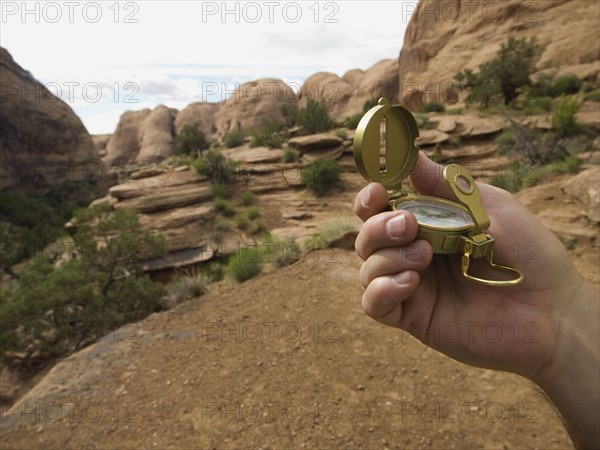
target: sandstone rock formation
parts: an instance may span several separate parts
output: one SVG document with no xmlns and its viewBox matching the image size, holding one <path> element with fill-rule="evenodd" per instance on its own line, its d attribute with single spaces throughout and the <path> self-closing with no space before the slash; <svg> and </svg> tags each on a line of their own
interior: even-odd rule
<svg viewBox="0 0 600 450">
<path fill-rule="evenodd" d="M 305 108 L 309 99 L 324 103 L 330 115 L 336 122 L 341 123 L 348 117 L 361 112 L 366 101 L 384 96 L 393 99 L 397 98 L 398 90 L 397 74 L 398 66 L 398 59 L 391 59 L 378 62 L 366 71 L 355 69 L 349 71 L 341 77 L 331 72 L 319 72 L 305 80 L 299 94 L 299 108 Z"/>
<path fill-rule="evenodd" d="M 186 124 L 193 124 L 198 123 L 200 128 L 205 135 L 208 136 L 214 135 L 217 131 L 215 119 L 220 107 L 219 103 L 197 102 L 190 104 L 177 113 L 174 124 L 176 133 L 179 133 Z"/>
<path fill-rule="evenodd" d="M 3 174 L 0 181 L 0 187 L 24 184 L 34 182 L 43 184 L 54 183 L 59 180 L 79 180 L 90 174 L 90 165 L 94 166 L 94 176 L 104 173 L 105 169 L 99 158 L 97 150 L 89 134 L 81 121 L 67 104 L 53 94 L 30 73 L 17 64 L 7 50 L 0 47 L 0 85 L 2 89 L 0 95 L 0 154 L 3 166 Z"/>
<path fill-rule="evenodd" d="M 110 139 L 111 135 L 112 134 L 102 134 L 100 135 L 92 135 L 92 140 L 95 146 L 99 156 L 102 157 L 106 155 L 106 147 Z"/>
<path fill-rule="evenodd" d="M 103 159 L 106 164 L 110 166 L 129 163 L 134 161 L 141 162 L 154 162 L 164 159 L 172 154 L 174 147 L 174 121 L 177 110 L 160 105 L 153 110 L 147 108 L 139 111 L 127 111 L 121 117 L 115 131 L 112 135 L 106 147 L 107 154 Z"/>
<path fill-rule="evenodd" d="M 297 105 L 296 93 L 282 80 L 270 78 L 261 79 L 241 84 L 221 105 L 215 116 L 216 134 L 219 138 L 223 138 L 229 131 L 240 130 L 245 134 L 254 129 L 260 129 L 266 121 L 276 120 L 284 124 L 286 120 L 283 109 L 287 109 L 292 114 L 296 111 Z"/>
<path fill-rule="evenodd" d="M 448 101 L 453 95 L 449 87 L 456 73 L 466 68 L 477 69 L 479 65 L 494 58 L 502 43 L 510 36 L 521 38 L 536 37 L 541 50 L 536 63 L 537 70 L 551 70 L 554 75 L 572 73 L 597 82 L 600 68 L 600 30 L 598 22 L 600 4 L 594 1 L 582 0 L 568 0 L 513 2 L 498 2 L 494 0 L 471 2 L 464 0 L 438 0 L 420 2 L 408 26 L 399 60 L 399 85 L 398 98 L 416 109 L 426 100 Z M 560 70 L 554 69 L 559 64 Z"/>
</svg>

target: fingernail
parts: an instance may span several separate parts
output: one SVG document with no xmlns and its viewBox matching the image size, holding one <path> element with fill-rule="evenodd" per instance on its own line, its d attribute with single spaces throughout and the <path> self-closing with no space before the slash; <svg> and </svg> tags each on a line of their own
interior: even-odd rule
<svg viewBox="0 0 600 450">
<path fill-rule="evenodd" d="M 370 204 L 371 196 L 371 188 L 369 184 L 360 194 L 360 202 L 363 207 L 368 208 Z"/>
<path fill-rule="evenodd" d="M 408 271 L 404 271 L 393 277 L 394 282 L 399 285 L 403 286 L 409 284 L 410 280 L 410 274 Z"/>
<path fill-rule="evenodd" d="M 386 225 L 387 230 L 388 234 L 392 237 L 402 237 L 406 229 L 406 220 L 404 214 L 401 214 L 389 220 Z"/>
<path fill-rule="evenodd" d="M 406 260 L 412 262 L 422 262 L 425 257 L 425 253 L 422 245 L 413 244 L 405 248 L 404 255 Z"/>
</svg>

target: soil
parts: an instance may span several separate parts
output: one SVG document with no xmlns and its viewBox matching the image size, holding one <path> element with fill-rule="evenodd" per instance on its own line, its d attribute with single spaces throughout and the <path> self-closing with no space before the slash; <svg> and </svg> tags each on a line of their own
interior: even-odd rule
<svg viewBox="0 0 600 450">
<path fill-rule="evenodd" d="M 406 333 L 378 324 L 363 313 L 360 303 L 363 290 L 358 281 L 359 259 L 353 251 L 329 248 L 311 252 L 292 265 L 267 272 L 239 285 L 226 280 L 212 286 L 211 292 L 108 334 L 99 342 L 63 360 L 10 409 L 4 408 L 0 425 L 2 449 L 229 448 L 371 448 L 414 449 L 573 449 L 558 412 L 534 384 L 516 375 L 470 367 L 429 349 Z M 289 207 L 307 209 L 319 214 L 351 217 L 352 198 L 364 182 L 355 174 L 345 174 L 346 192 L 319 201 L 300 191 Z M 281 226 L 282 204 L 262 196 L 258 202 L 269 227 Z M 579 258 L 573 254 L 586 273 L 597 273 L 597 261 Z"/>
</svg>

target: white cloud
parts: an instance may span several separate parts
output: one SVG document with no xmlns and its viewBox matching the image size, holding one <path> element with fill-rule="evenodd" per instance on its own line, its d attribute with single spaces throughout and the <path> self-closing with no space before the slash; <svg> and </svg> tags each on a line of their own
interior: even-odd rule
<svg viewBox="0 0 600 450">
<path fill-rule="evenodd" d="M 143 102 L 151 107 L 162 103 L 179 108 L 190 102 L 202 100 L 208 84 L 230 86 L 257 78 L 272 77 L 297 85 L 316 71 L 331 71 L 340 75 L 353 68 L 367 69 L 379 60 L 398 57 L 413 0 L 390 2 L 375 1 L 301 2 L 227 2 L 225 16 L 222 2 L 150 1 L 124 2 L 100 2 L 100 18 L 93 24 L 97 8 L 87 1 L 75 2 L 71 23 L 66 2 L 52 2 L 61 8 L 61 18 L 54 24 L 55 11 L 43 2 L 28 2 L 27 9 L 40 11 L 22 16 L 22 2 L 2 2 L 4 13 L 7 4 L 20 10 L 12 14 L 4 14 L 0 28 L 0 40 L 18 62 L 44 83 L 54 82 L 66 90 L 69 83 L 80 83 L 74 90 L 74 99 L 70 103 L 92 133 L 113 132 L 121 112 L 128 109 L 138 109 Z M 93 86 L 85 93 L 82 88 L 87 84 L 102 86 L 102 98 L 96 103 L 90 103 L 85 94 L 93 95 Z M 220 92 L 208 100 L 223 100 Z M 124 102 L 126 98 L 138 100 L 137 104 Z M 258 10 L 261 19 L 251 24 Z M 301 14 L 298 20 L 293 21 L 296 10 Z"/>
</svg>

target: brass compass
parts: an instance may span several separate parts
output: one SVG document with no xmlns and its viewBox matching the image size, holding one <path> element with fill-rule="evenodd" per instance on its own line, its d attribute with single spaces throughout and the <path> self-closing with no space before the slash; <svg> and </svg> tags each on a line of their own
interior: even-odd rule
<svg viewBox="0 0 600 450">
<path fill-rule="evenodd" d="M 380 183 L 390 192 L 389 206 L 393 210 L 406 210 L 415 215 L 418 223 L 417 239 L 423 239 L 431 243 L 434 253 L 443 254 L 462 253 L 461 266 L 462 273 L 466 278 L 486 285 L 499 286 L 506 286 L 518 284 L 524 279 L 524 275 L 516 269 L 494 263 L 493 258 L 494 238 L 484 232 L 490 227 L 490 220 L 481 203 L 480 191 L 469 172 L 462 165 L 450 164 L 444 168 L 443 177 L 458 201 L 454 201 L 430 196 L 411 195 L 402 190 L 402 183 L 412 171 L 417 161 L 419 149 L 414 143 L 419 134 L 416 122 L 410 111 L 400 105 L 390 105 L 386 98 L 381 98 L 376 106 L 369 110 L 360 121 L 356 130 L 354 140 L 354 156 L 357 168 L 366 180 Z M 471 258 L 477 259 L 484 256 L 490 266 L 495 269 L 510 273 L 514 277 L 508 280 L 493 280 L 481 278 L 468 273 Z M 383 168 L 381 158 L 383 150 L 385 157 L 385 162 Z"/>
</svg>

